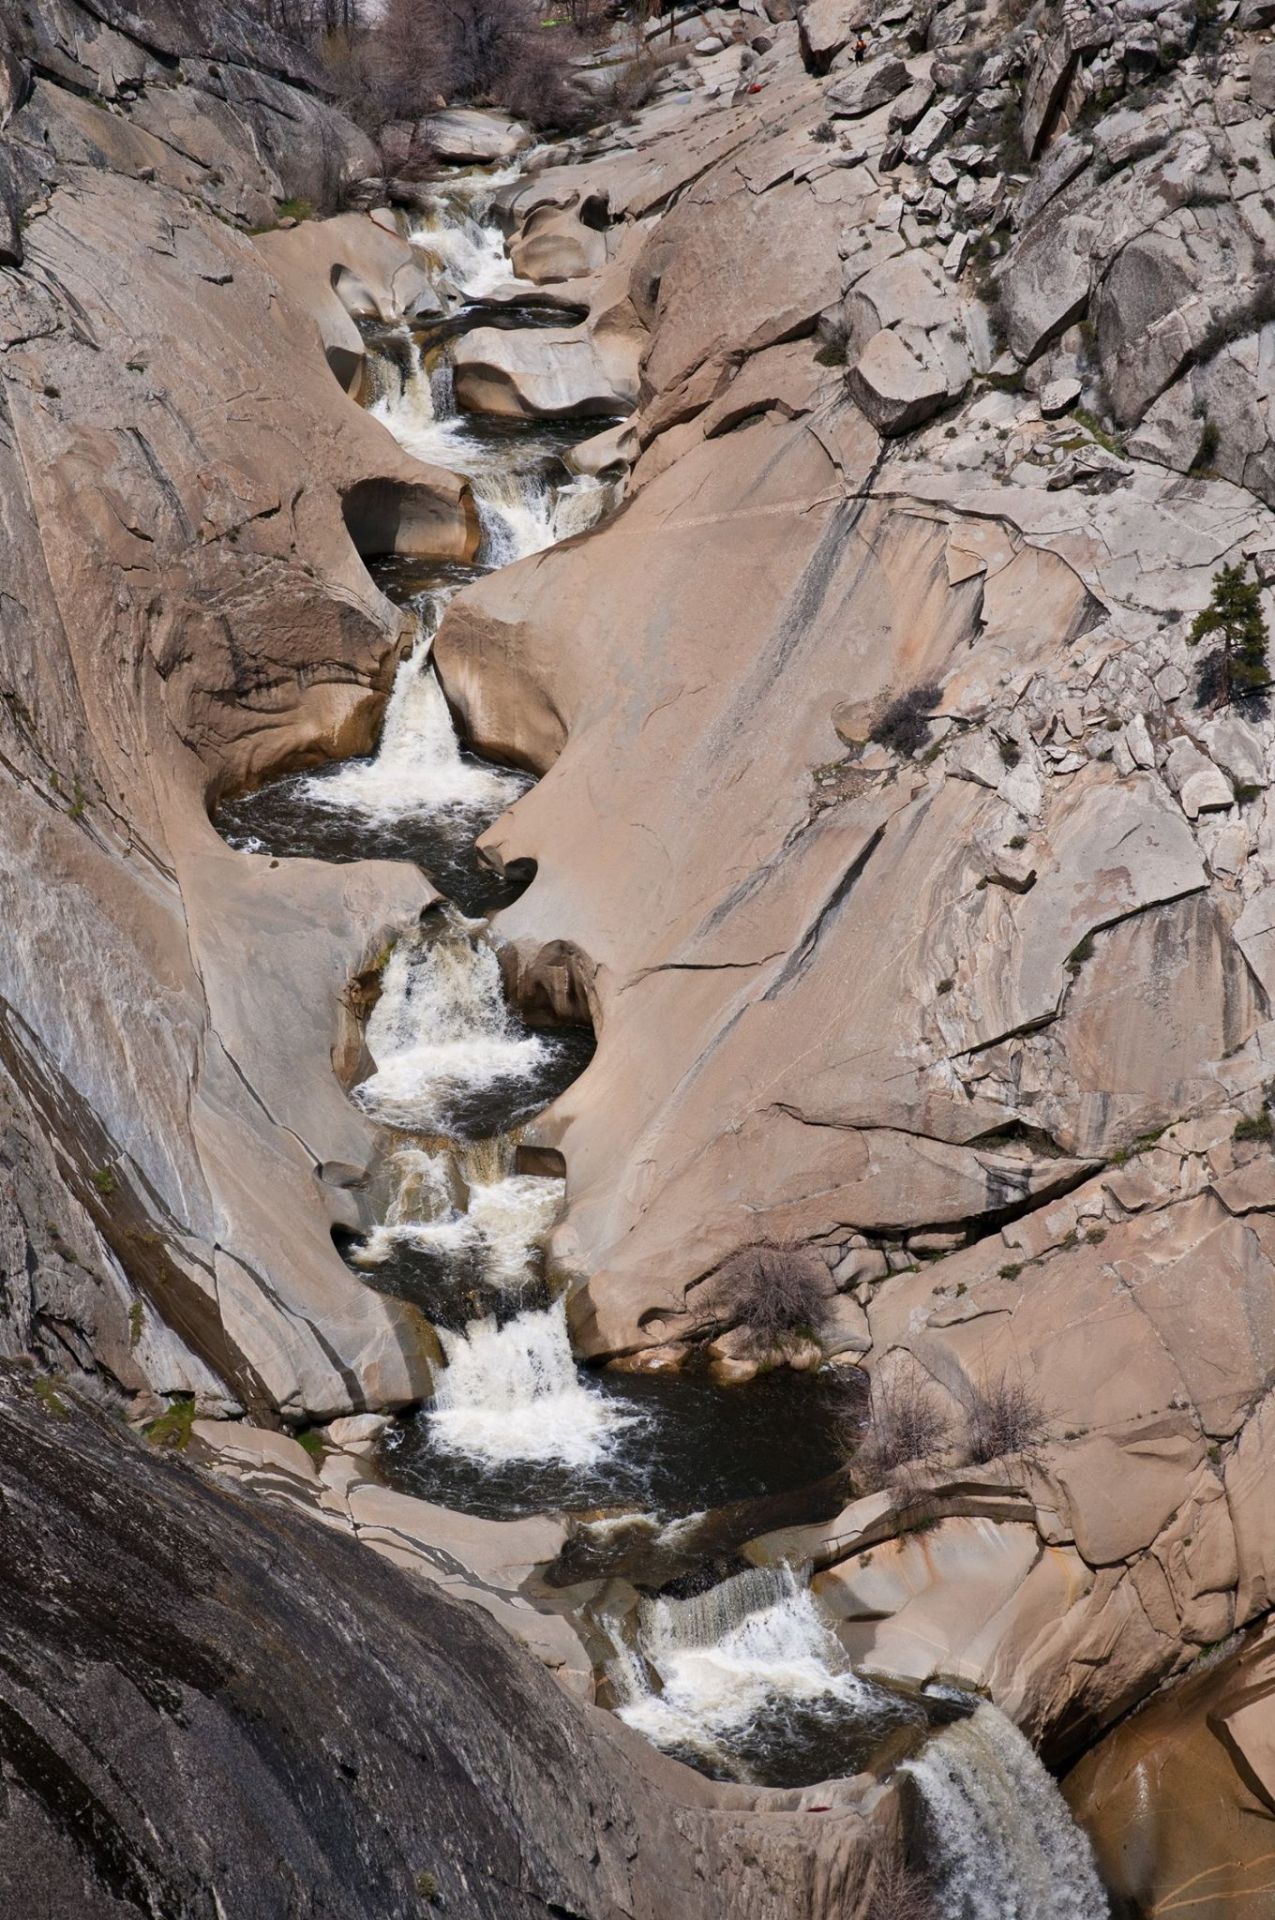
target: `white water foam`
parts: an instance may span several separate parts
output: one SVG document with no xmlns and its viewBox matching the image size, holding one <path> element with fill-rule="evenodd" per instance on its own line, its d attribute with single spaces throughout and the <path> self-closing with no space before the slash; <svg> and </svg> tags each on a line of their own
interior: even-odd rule
<svg viewBox="0 0 1275 1920">
<path fill-rule="evenodd" d="M 570 1348 L 564 1301 L 560 1299 L 546 1310 L 522 1312 L 499 1327 L 493 1317 L 470 1323 L 463 1334 L 438 1330 L 448 1363 L 439 1378 L 429 1421 L 439 1445 L 492 1465 L 516 1461 L 552 1461 L 573 1469 L 591 1466 L 606 1454 L 619 1431 L 635 1419 L 583 1381 Z"/>
<path fill-rule="evenodd" d="M 497 954 L 476 925 L 451 912 L 440 928 L 399 942 L 385 967 L 381 995 L 368 1022 L 366 1040 L 377 1070 L 353 1092 L 354 1101 L 373 1118 L 401 1130 L 419 1133 L 446 1133 L 449 1107 L 457 1095 L 532 1080 L 548 1056 L 549 1044 L 541 1036 L 520 1030 L 505 1002 Z"/>
<path fill-rule="evenodd" d="M 436 290 L 457 300 L 486 299 L 534 287 L 514 274 L 499 227 L 489 219 L 496 191 L 520 177 L 518 166 L 499 170 L 458 175 L 436 190 L 408 235 L 408 243 L 423 254 Z"/>
<path fill-rule="evenodd" d="M 1075 1825 L 1058 1788 L 1027 1740 L 997 1709 L 984 1703 L 969 1717 L 946 1728 L 901 1769 L 912 1778 L 924 1802 L 930 1845 L 925 1866 L 937 1882 L 942 1920 L 1106 1920 L 1110 1910 L 1086 1837 Z"/>
<path fill-rule="evenodd" d="M 353 1258 L 363 1267 L 383 1264 L 399 1245 L 407 1244 L 446 1255 L 477 1249 L 482 1254 L 484 1279 L 493 1286 L 514 1294 L 534 1278 L 536 1256 L 561 1210 L 565 1184 L 561 1179 L 515 1173 L 512 1142 L 479 1142 L 477 1148 L 403 1149 L 392 1157 L 398 1184 L 384 1223 L 374 1229 Z"/>
<path fill-rule="evenodd" d="M 425 463 L 440 466 L 469 480 L 483 533 L 478 558 L 484 566 L 499 567 L 544 550 L 561 540 L 588 530 L 615 501 L 615 485 L 585 474 L 560 484 L 548 469 L 558 456 L 554 439 L 527 434 L 516 440 L 484 438 L 467 416 L 456 413 L 450 391 L 450 368 L 444 360 L 431 374 L 422 368 L 419 363 L 404 374 L 400 384 L 389 380 L 370 412 L 387 427 L 404 450 Z"/>
<path fill-rule="evenodd" d="M 640 1659 L 622 1655 L 613 1678 L 622 1697 L 616 1712 L 658 1746 L 695 1752 L 729 1769 L 729 1740 L 768 1712 L 792 1703 L 831 1711 L 870 1702 L 873 1691 L 857 1677 L 805 1580 L 790 1566 L 745 1571 L 692 1598 L 643 1601 L 639 1616 Z M 648 1681 L 652 1668 L 662 1684 L 657 1692 Z"/>
<path fill-rule="evenodd" d="M 409 658 L 399 665 L 375 756 L 369 760 L 352 762 L 305 783 L 306 796 L 315 804 L 329 809 L 358 812 L 371 821 L 389 821 L 413 814 L 473 814 L 492 818 L 514 802 L 531 784 L 529 777 L 484 766 L 462 754 L 452 717 L 431 663 L 429 639 L 423 634 Z"/>
</svg>

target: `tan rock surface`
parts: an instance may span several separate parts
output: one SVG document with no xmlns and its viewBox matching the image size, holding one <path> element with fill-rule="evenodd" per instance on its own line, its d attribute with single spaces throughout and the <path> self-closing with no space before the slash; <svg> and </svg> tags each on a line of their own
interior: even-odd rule
<svg viewBox="0 0 1275 1920">
<path fill-rule="evenodd" d="M 402 645 L 402 620 L 372 585 L 354 541 L 457 556 L 472 546 L 472 519 L 457 481 L 418 466 L 340 392 L 303 310 L 288 300 L 249 239 L 158 179 L 104 148 L 105 171 L 73 142 L 64 159 L 42 146 L 38 164 L 51 170 L 47 208 L 26 224 L 24 273 L 6 277 L 0 303 L 6 436 L 0 454 L 0 517 L 12 557 L 3 627 L 5 831 L 0 861 L 7 940 L 0 969 L 8 1076 L 63 1144 L 66 1175 L 92 1221 L 105 1262 L 120 1261 L 148 1311 L 172 1323 L 190 1359 L 164 1358 L 161 1382 L 319 1414 L 415 1397 L 429 1378 L 418 1322 L 353 1279 L 331 1246 L 330 1227 L 354 1222 L 348 1186 L 368 1163 L 374 1140 L 330 1072 L 345 984 L 391 926 L 418 913 L 430 893 L 407 869 L 298 869 L 229 853 L 206 819 L 205 798 L 224 786 L 367 745 Z M 23 108 L 8 129 L 15 152 L 38 134 Z M 149 140 L 130 117 L 107 116 L 121 141 Z M 86 103 L 68 93 L 58 109 L 78 114 Z"/>
<path fill-rule="evenodd" d="M 1269 1908 L 1275 1852 L 1275 1794 L 1270 1762 L 1275 1728 L 1275 1651 L 1269 1629 L 1220 1662 L 1215 1656 L 1134 1715 L 1080 1762 L 1063 1783 L 1069 1803 L 1091 1835 L 1102 1872 L 1113 1893 L 1147 1911 L 1168 1914 L 1184 1911 L 1208 1920 L 1238 1915 L 1255 1920 Z"/>
</svg>

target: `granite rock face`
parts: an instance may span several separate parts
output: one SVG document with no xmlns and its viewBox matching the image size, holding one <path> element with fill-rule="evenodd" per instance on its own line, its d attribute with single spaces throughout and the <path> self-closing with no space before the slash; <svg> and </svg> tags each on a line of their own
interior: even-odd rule
<svg viewBox="0 0 1275 1920">
<path fill-rule="evenodd" d="M 505 1920 L 569 1913 L 583 1920 L 657 1920 L 673 1911 L 693 1920 L 730 1913 L 774 1920 L 776 1886 L 786 1887 L 784 1914 L 821 1915 L 828 1879 L 852 1894 L 864 1871 L 863 1825 L 853 1811 L 804 1816 L 775 1801 L 761 1820 L 740 1790 L 719 1789 L 653 1754 L 610 1717 L 580 1708 L 480 1610 L 423 1588 L 339 1534 L 215 1485 L 179 1461 L 158 1457 L 106 1416 L 12 1368 L 0 1368 L 0 1465 L 4 1512 L 0 1567 L 6 1593 L 0 1711 L 6 1789 L 0 1815 L 0 1899 L 5 1909 L 109 1920 L 155 1914 L 273 1920 L 305 1907 L 332 1920 L 408 1920 L 434 1908 Z"/>
<path fill-rule="evenodd" d="M 416 1397 L 429 1378 L 411 1318 L 352 1281 L 330 1243 L 373 1142 L 330 1069 L 342 1040 L 342 992 L 388 926 L 428 904 L 429 888 L 407 868 L 280 868 L 228 852 L 206 810 L 224 788 L 367 747 L 405 639 L 402 617 L 374 588 L 362 556 L 387 551 L 465 558 L 478 537 L 468 489 L 452 475 L 420 466 L 341 392 L 310 316 L 236 221 L 271 220 L 284 189 L 251 125 L 193 77 L 218 47 L 217 81 L 297 91 L 306 81 L 236 61 L 240 39 L 199 10 L 113 18 L 70 7 L 30 11 L 12 42 L 1 153 L 20 189 L 22 265 L 0 272 L 0 524 L 7 558 L 0 649 L 2 763 L 0 1026 L 6 1104 L 18 1142 L 10 1245 L 35 1251 L 5 1272 L 42 1350 L 107 1359 L 130 1390 L 198 1391 L 209 1403 L 338 1411 Z M 357 153 L 360 139 L 317 93 L 307 109 Z M 47 1221 L 81 1249 L 79 1266 L 53 1256 Z M 131 1346 L 121 1332 L 131 1313 L 147 1332 Z M 344 257 L 370 274 L 365 248 L 343 246 Z"/>
</svg>

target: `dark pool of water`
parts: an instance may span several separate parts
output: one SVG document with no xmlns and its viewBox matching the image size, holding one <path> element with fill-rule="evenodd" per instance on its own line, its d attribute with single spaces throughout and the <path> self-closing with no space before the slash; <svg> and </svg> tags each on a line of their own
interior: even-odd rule
<svg viewBox="0 0 1275 1920">
<path fill-rule="evenodd" d="M 329 806 L 323 800 L 323 783 L 357 761 L 283 778 L 221 804 L 213 822 L 228 844 L 236 849 L 279 857 L 310 857 L 338 863 L 369 859 L 406 859 L 419 867 L 438 890 L 469 916 L 477 917 L 500 910 L 519 897 L 535 874 L 532 862 L 514 862 L 502 875 L 480 860 L 474 842 L 498 815 L 461 809 L 403 814 L 391 819 L 371 817 L 342 803 Z"/>
<path fill-rule="evenodd" d="M 867 1770 L 884 1771 L 885 1753 L 894 1746 L 901 1752 L 919 1742 L 930 1722 L 923 1705 L 875 1688 L 852 1704 L 833 1698 L 817 1701 L 776 1700 L 744 1727 L 718 1738 L 725 1759 L 718 1761 L 691 1747 L 667 1750 L 706 1777 L 776 1788 L 797 1788 Z"/>
<path fill-rule="evenodd" d="M 538 1034 L 545 1047 L 534 1073 L 523 1079 L 496 1081 L 486 1087 L 460 1087 L 440 1098 L 435 1130 L 462 1142 L 472 1142 L 514 1132 L 537 1116 L 585 1071 L 596 1049 L 596 1038 L 591 1029 L 572 1026 Z M 511 1011 L 509 1018 L 513 1031 L 528 1031 Z"/>
<path fill-rule="evenodd" d="M 513 1518 L 549 1511 L 582 1512 L 598 1508 L 639 1507 L 666 1520 L 743 1500 L 785 1493 L 833 1474 L 844 1462 L 839 1399 L 824 1378 L 779 1369 L 743 1386 L 717 1387 L 705 1376 L 685 1373 L 653 1375 L 595 1374 L 588 1385 L 636 1418 L 615 1434 L 609 1454 L 585 1469 L 544 1461 L 485 1463 L 438 1447 L 426 1410 L 391 1430 L 379 1462 L 388 1484 L 433 1502 L 489 1518 Z"/>
</svg>

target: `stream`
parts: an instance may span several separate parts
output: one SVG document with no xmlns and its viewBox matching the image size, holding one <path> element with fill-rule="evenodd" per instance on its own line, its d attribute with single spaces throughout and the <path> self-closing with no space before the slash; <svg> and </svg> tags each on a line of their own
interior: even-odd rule
<svg viewBox="0 0 1275 1920">
<path fill-rule="evenodd" d="M 783 1367 L 744 1386 L 718 1387 L 705 1376 L 593 1372 L 578 1365 L 543 1248 L 564 1203 L 565 1181 L 520 1166 L 519 1130 L 589 1067 L 595 1038 L 587 1029 L 531 1027 L 505 999 L 499 957 L 499 914 L 534 878 L 530 867 L 499 873 L 480 860 L 474 840 L 533 784 L 527 773 L 485 761 L 460 742 L 430 651 L 449 602 L 472 580 L 588 530 L 619 504 L 616 485 L 574 474 L 565 455 L 604 422 L 513 425 L 457 411 L 449 344 L 469 324 L 534 325 L 563 317 L 513 277 L 492 205 L 514 172 L 451 176 L 408 234 L 433 272 L 442 318 L 368 333 L 367 404 L 408 452 L 469 479 L 482 538 L 472 567 L 390 560 L 372 567 L 382 589 L 417 618 L 416 643 L 399 667 L 374 754 L 281 779 L 222 803 L 215 823 L 231 845 L 251 854 L 412 860 L 443 897 L 386 957 L 365 1032 L 370 1069 L 350 1097 L 385 1133 L 383 1218 L 339 1249 L 364 1283 L 415 1304 L 434 1326 L 445 1357 L 432 1402 L 390 1428 L 377 1463 L 387 1484 L 436 1503 L 496 1520 L 541 1513 L 571 1514 L 592 1644 L 602 1646 L 602 1696 L 653 1743 L 717 1777 L 778 1786 L 811 1784 L 874 1764 L 899 1764 L 947 1920 L 1092 1920 L 1108 1911 L 1084 1842 L 1036 1754 L 997 1711 L 969 1695 L 911 1692 L 856 1675 L 801 1566 L 752 1566 L 740 1553 L 747 1540 L 782 1525 L 831 1517 L 845 1501 L 843 1407 L 832 1368 L 812 1377 Z"/>
</svg>

